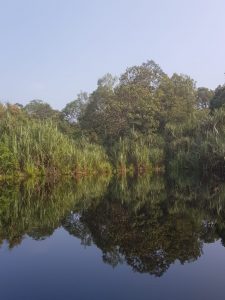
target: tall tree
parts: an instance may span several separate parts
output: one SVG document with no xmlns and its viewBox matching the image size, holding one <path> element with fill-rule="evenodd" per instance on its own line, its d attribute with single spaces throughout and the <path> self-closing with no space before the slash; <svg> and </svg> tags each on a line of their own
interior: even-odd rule
<svg viewBox="0 0 225 300">
<path fill-rule="evenodd" d="M 41 100 L 31 100 L 24 108 L 24 110 L 31 116 L 35 118 L 42 119 L 50 119 L 55 117 L 59 112 L 55 110 L 47 103 Z"/>
<path fill-rule="evenodd" d="M 63 116 L 65 120 L 69 121 L 69 123 L 76 123 L 83 113 L 87 104 L 89 97 L 87 93 L 86 92 L 82 92 L 76 96 L 78 97 L 73 101 L 67 104 L 63 110 L 62 111 Z"/>
<path fill-rule="evenodd" d="M 194 110 L 196 106 L 197 101 L 196 96 L 196 89 L 195 82 L 189 76 L 183 75 L 179 75 L 175 73 L 171 78 L 164 76 L 161 82 L 159 87 L 156 92 L 156 96 L 160 104 L 160 109 L 159 116 L 161 128 L 163 130 L 167 123 L 181 123 L 188 119 Z"/>
<path fill-rule="evenodd" d="M 81 126 L 85 129 L 95 133 L 103 141 L 116 141 L 121 137 L 129 135 L 131 131 L 135 130 L 141 133 L 151 133 L 156 131 L 158 126 L 157 114 L 159 109 L 158 103 L 154 95 L 156 89 L 164 75 L 163 71 L 152 60 L 139 66 L 135 66 L 131 68 L 127 69 L 125 73 L 121 75 L 119 83 L 115 85 L 116 79 L 109 74 L 108 74 L 99 80 L 97 89 L 91 95 L 83 117 L 81 120 Z"/>
<path fill-rule="evenodd" d="M 225 102 L 225 84 L 222 86 L 218 86 L 215 91 L 215 93 L 213 97 L 210 102 L 210 107 L 212 110 L 220 108 L 223 106 L 224 106 Z"/>
<path fill-rule="evenodd" d="M 158 65 L 152 60 L 148 60 L 148 61 L 139 66 L 134 66 L 127 69 L 126 72 L 121 75 L 120 80 L 120 85 L 136 84 L 144 86 L 150 88 L 151 90 L 155 90 L 159 85 L 163 76 L 164 76 L 164 72 L 162 70 L 159 65 Z"/>
<path fill-rule="evenodd" d="M 210 102 L 214 95 L 214 92 L 211 90 L 205 87 L 199 87 L 197 90 L 197 107 L 201 109 L 204 109 L 209 108 Z"/>
</svg>

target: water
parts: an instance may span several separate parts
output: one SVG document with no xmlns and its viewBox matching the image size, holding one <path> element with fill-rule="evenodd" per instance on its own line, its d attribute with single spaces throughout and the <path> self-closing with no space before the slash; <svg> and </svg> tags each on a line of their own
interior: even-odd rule
<svg viewBox="0 0 225 300">
<path fill-rule="evenodd" d="M 225 185 L 217 179 L 201 181 L 191 176 L 171 176 L 169 177 L 144 176 L 134 179 L 89 178 L 77 181 L 66 180 L 62 182 L 27 182 L 15 184 L 1 184 L 0 192 L 0 299 L 5 300 L 21 299 L 25 300 L 64 299 L 203 299 L 223 299 L 225 288 L 224 282 L 225 274 Z"/>
</svg>

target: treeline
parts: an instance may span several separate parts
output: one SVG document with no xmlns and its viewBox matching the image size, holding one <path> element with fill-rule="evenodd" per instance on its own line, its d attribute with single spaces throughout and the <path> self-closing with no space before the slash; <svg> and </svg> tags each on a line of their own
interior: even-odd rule
<svg viewBox="0 0 225 300">
<path fill-rule="evenodd" d="M 0 174 L 13 171 L 45 173 L 49 172 L 72 173 L 77 172 L 86 173 L 114 169 L 124 173 L 128 170 L 141 172 L 150 168 L 160 168 L 169 167 L 176 168 L 197 169 L 203 171 L 220 169 L 224 167 L 225 147 L 225 86 L 220 86 L 214 91 L 204 87 L 197 88 L 195 82 L 189 76 L 176 74 L 169 76 L 153 61 L 148 61 L 141 65 L 128 68 L 118 79 L 109 74 L 98 80 L 97 88 L 90 94 L 81 92 L 75 100 L 67 104 L 62 111 L 55 110 L 46 102 L 39 100 L 33 100 L 24 107 L 20 104 L 8 105 L 2 105 L 0 109 L 1 134 L 0 155 Z"/>
</svg>

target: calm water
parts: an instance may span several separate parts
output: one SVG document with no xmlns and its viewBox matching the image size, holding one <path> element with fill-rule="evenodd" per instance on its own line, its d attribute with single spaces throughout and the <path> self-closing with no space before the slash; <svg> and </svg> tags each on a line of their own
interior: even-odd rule
<svg viewBox="0 0 225 300">
<path fill-rule="evenodd" d="M 145 176 L 134 179 L 124 179 L 92 178 L 76 181 L 54 182 L 27 182 L 15 184 L 1 184 L 0 192 L 0 299 L 4 300 L 99 299 L 193 299 L 223 299 L 225 290 L 225 184 L 215 179 L 201 181 L 189 176 L 171 176 L 170 178 Z"/>
</svg>

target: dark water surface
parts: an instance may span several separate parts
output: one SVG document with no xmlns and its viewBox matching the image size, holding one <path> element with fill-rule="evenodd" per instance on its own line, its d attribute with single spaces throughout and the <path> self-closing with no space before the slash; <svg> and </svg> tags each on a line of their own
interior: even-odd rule
<svg viewBox="0 0 225 300">
<path fill-rule="evenodd" d="M 126 179 L 90 178 L 77 181 L 54 182 L 27 182 L 15 184 L 0 184 L 0 300 L 86 299 L 224 299 L 225 289 L 225 184 L 217 179 L 201 181 L 190 176 L 173 176 L 169 177 L 144 176 L 134 179 Z"/>
</svg>

